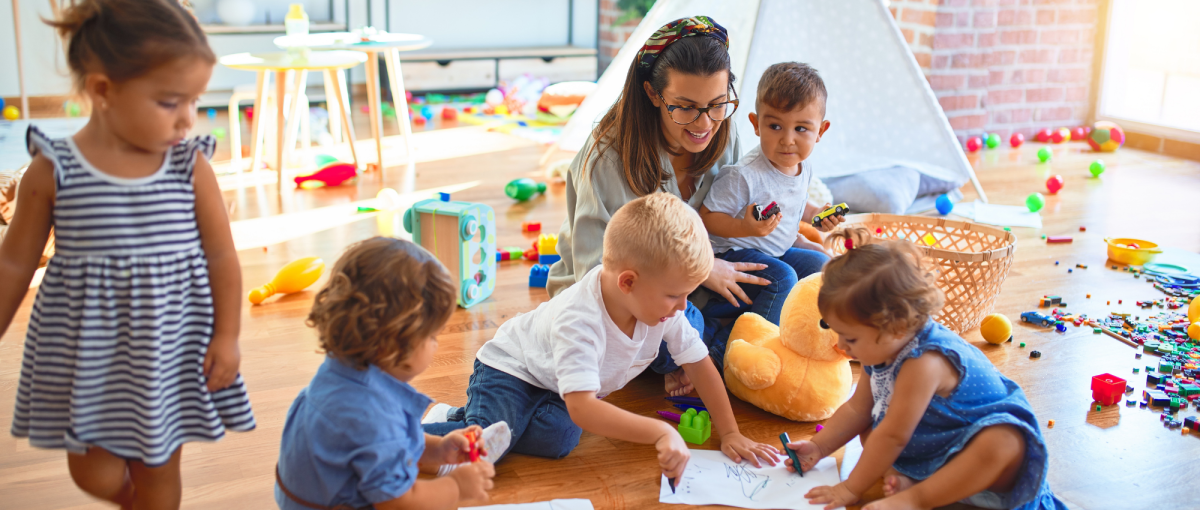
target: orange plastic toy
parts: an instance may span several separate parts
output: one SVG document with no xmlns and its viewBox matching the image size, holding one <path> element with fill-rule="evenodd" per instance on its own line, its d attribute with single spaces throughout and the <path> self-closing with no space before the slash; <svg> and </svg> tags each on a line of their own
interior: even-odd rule
<svg viewBox="0 0 1200 510">
<path fill-rule="evenodd" d="M 289 294 L 299 292 L 312 285 L 321 275 L 325 267 L 323 260 L 317 257 L 309 257 L 294 261 L 284 266 L 269 283 L 250 291 L 248 298 L 251 303 L 257 305 L 269 297 L 277 293 Z"/>
</svg>

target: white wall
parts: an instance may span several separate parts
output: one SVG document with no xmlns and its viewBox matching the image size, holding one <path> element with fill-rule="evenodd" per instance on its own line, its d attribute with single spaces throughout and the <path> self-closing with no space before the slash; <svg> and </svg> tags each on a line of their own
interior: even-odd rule
<svg viewBox="0 0 1200 510">
<path fill-rule="evenodd" d="M 582 47 L 595 47 L 597 24 L 597 0 L 456 0 L 450 3 L 421 0 L 349 0 L 349 23 L 352 28 L 368 24 L 381 28 L 388 27 L 389 3 L 392 31 L 418 33 L 430 37 L 437 49 L 567 45 L 568 2 L 574 5 L 573 44 Z M 48 0 L 16 0 L 20 8 L 27 93 L 32 96 L 67 94 L 71 88 L 61 42 L 54 33 L 39 17 L 51 17 Z M 0 96 L 10 97 L 19 95 L 16 67 L 15 43 L 12 31 L 12 0 L 0 0 Z M 211 35 L 210 42 L 217 56 L 246 51 L 274 51 L 272 39 L 279 34 L 261 35 Z M 302 2 L 315 22 L 330 19 L 329 0 L 253 0 L 258 7 L 258 22 L 265 21 L 267 11 L 275 23 L 281 20 L 291 2 Z M 216 66 L 210 86 L 214 90 L 227 90 L 238 84 L 254 82 L 253 73 Z M 217 22 L 215 6 L 217 0 L 193 0 L 198 18 L 203 22 Z M 342 22 L 345 0 L 333 0 L 333 19 Z M 366 76 L 361 66 L 351 70 L 351 82 L 362 83 Z M 320 76 L 311 76 L 310 83 L 320 83 Z"/>
<path fill-rule="evenodd" d="M 61 95 L 69 92 L 71 85 L 62 45 L 53 30 L 42 22 L 40 17 L 51 18 L 49 2 L 45 0 L 17 0 L 20 11 L 26 90 L 28 95 Z M 0 0 L 0 96 L 10 97 L 19 95 L 12 7 L 12 0 Z"/>
</svg>

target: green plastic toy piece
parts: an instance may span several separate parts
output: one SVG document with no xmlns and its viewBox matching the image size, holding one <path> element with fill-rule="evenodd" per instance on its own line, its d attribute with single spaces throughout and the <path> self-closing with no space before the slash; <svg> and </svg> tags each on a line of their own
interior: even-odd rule
<svg viewBox="0 0 1200 510">
<path fill-rule="evenodd" d="M 680 422 L 678 426 L 678 431 L 682 437 L 686 442 L 699 445 L 707 441 L 711 435 L 711 421 L 709 413 L 706 411 L 697 412 L 694 408 L 689 408 L 680 418 Z"/>
<path fill-rule="evenodd" d="M 505 194 L 514 200 L 525 201 L 533 197 L 535 194 L 544 193 L 546 189 L 546 184 L 537 182 L 529 178 L 519 178 L 508 183 L 505 187 Z"/>
</svg>

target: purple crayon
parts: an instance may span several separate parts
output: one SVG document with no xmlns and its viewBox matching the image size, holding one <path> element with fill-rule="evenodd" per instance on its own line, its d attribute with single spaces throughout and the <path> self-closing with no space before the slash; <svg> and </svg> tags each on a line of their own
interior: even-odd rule
<svg viewBox="0 0 1200 510">
<path fill-rule="evenodd" d="M 681 415 L 682 414 L 668 411 L 656 411 L 660 416 L 676 423 L 679 423 L 681 418 Z"/>
<path fill-rule="evenodd" d="M 704 402 L 700 398 L 694 397 L 688 397 L 684 396 L 682 397 L 667 397 L 666 400 L 676 404 L 688 404 L 698 406 L 703 406 Z"/>
<path fill-rule="evenodd" d="M 684 411 L 694 408 L 697 412 L 704 411 L 708 410 L 704 407 L 699 405 L 685 404 L 676 404 L 673 406 Z"/>
</svg>

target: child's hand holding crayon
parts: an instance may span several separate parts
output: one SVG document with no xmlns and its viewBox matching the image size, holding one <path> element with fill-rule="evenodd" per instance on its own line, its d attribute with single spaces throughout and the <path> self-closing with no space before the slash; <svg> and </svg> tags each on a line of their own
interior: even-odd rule
<svg viewBox="0 0 1200 510">
<path fill-rule="evenodd" d="M 458 464 L 478 461 L 480 457 L 486 454 L 482 440 L 482 429 L 475 424 L 464 429 L 456 430 L 445 435 L 438 446 L 438 450 L 433 457 L 441 464 Z"/>
</svg>

